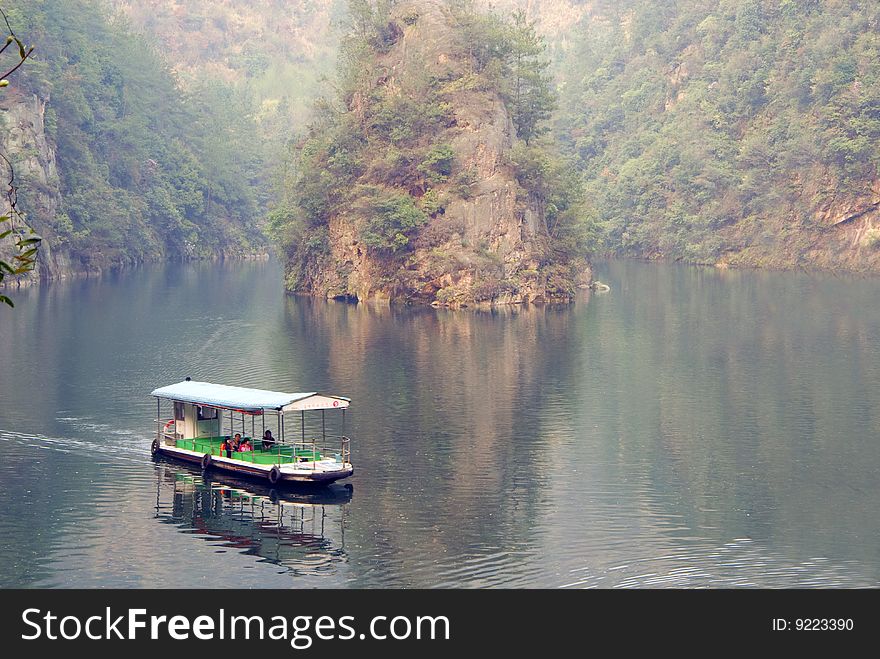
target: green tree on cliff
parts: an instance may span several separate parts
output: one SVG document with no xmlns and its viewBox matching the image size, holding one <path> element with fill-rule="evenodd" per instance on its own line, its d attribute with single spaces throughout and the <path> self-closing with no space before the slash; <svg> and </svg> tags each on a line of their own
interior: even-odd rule
<svg viewBox="0 0 880 659">
<path fill-rule="evenodd" d="M 494 12 L 484 13 L 477 10 L 472 0 L 452 0 L 451 7 L 459 26 L 459 38 L 462 46 L 471 56 L 475 72 L 483 76 L 487 82 L 498 89 L 509 111 L 518 136 L 528 144 L 536 137 L 547 132 L 547 122 L 557 104 L 552 76 L 549 72 L 550 62 L 546 55 L 546 43 L 536 30 L 534 21 L 530 21 L 524 11 L 515 11 L 510 18 Z"/>
<path fill-rule="evenodd" d="M 530 22 L 523 11 L 516 11 L 509 26 L 509 54 L 505 59 L 504 79 L 509 81 L 504 90 L 504 95 L 510 109 L 511 117 L 516 127 L 518 136 L 528 144 L 535 138 L 548 130 L 546 123 L 550 117 L 555 106 L 556 99 L 552 84 L 552 78 L 548 71 L 550 60 L 545 57 L 546 43 L 536 32 L 534 22 Z"/>
</svg>

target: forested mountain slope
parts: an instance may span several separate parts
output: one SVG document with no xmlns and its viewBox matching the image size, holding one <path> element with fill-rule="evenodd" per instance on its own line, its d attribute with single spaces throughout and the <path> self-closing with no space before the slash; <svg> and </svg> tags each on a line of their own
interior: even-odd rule
<svg viewBox="0 0 880 659">
<path fill-rule="evenodd" d="M 557 132 L 580 161 L 594 218 L 604 229 L 606 247 L 624 254 L 678 258 L 696 262 L 859 269 L 880 269 L 880 181 L 878 175 L 880 128 L 880 4 L 840 0 L 676 0 L 619 0 L 592 3 L 588 17 L 573 27 L 575 45 L 557 66 L 565 99 L 558 115 Z"/>
<path fill-rule="evenodd" d="M 262 236 L 252 228 L 257 214 L 247 150 L 234 148 L 247 140 L 240 123 L 222 125 L 205 113 L 200 98 L 182 92 L 158 52 L 156 43 L 133 36 L 124 25 L 110 18 L 107 7 L 91 0 L 35 0 L 3 3 L 17 32 L 38 46 L 36 53 L 19 71 L 1 101 L 2 146 L 16 167 L 20 206 L 35 229 L 43 235 L 42 276 L 54 277 L 165 257 L 195 257 L 245 253 L 262 247 Z"/>
<path fill-rule="evenodd" d="M 345 13 L 345 0 L 110 0 L 111 4 L 129 23 L 132 29 L 159 43 L 171 66 L 186 88 L 222 87 L 248 105 L 258 121 L 258 138 L 262 140 L 283 139 L 304 128 L 315 96 L 321 94 L 324 81 L 334 71 L 338 46 L 338 27 Z M 218 99 L 206 99 L 210 105 Z"/>
</svg>

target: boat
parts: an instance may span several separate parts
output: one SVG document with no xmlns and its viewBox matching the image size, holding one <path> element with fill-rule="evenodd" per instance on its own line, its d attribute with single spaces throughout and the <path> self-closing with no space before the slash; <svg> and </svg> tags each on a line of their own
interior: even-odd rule
<svg viewBox="0 0 880 659">
<path fill-rule="evenodd" d="M 196 381 L 187 378 L 182 382 L 158 388 L 150 394 L 157 399 L 157 434 L 151 445 L 151 454 L 200 465 L 203 471 L 216 470 L 266 481 L 273 486 L 289 484 L 328 484 L 352 475 L 350 440 L 345 434 L 345 412 L 351 403 L 349 398 L 312 392 L 287 393 Z M 341 413 L 342 433 L 335 437 L 327 435 L 327 411 Z M 235 434 L 246 440 L 253 450 L 239 452 L 228 449 L 229 441 Z M 321 438 L 312 429 L 314 424 L 310 422 L 310 437 L 306 432 L 306 413 L 312 416 L 320 412 Z M 295 439 L 289 438 L 286 430 L 291 424 L 287 417 L 292 414 L 299 416 L 300 431 Z M 264 444 L 263 438 L 272 425 L 277 433 L 272 442 Z M 172 416 L 162 416 L 162 402 L 172 405 Z"/>
</svg>

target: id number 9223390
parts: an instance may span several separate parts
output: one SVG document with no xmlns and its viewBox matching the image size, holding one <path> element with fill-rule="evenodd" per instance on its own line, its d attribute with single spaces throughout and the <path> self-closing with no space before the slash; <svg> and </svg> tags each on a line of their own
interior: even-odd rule
<svg viewBox="0 0 880 659">
<path fill-rule="evenodd" d="M 774 618 L 772 626 L 772 631 L 852 631 L 854 627 L 854 622 L 852 618 L 798 618 L 793 620 L 789 620 L 781 618 Z"/>
</svg>

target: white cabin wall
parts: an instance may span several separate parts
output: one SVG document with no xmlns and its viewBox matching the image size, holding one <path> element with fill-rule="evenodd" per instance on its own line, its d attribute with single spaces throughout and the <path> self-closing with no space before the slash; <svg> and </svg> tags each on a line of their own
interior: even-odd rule
<svg viewBox="0 0 880 659">
<path fill-rule="evenodd" d="M 179 428 L 178 432 L 182 432 L 185 439 L 208 437 L 214 437 L 221 434 L 218 419 L 198 420 L 198 405 L 186 403 L 184 409 L 184 419 L 182 431 Z"/>
<path fill-rule="evenodd" d="M 197 422 L 196 405 L 187 403 L 184 407 L 184 424 L 183 437 L 187 440 L 196 436 Z"/>
</svg>

